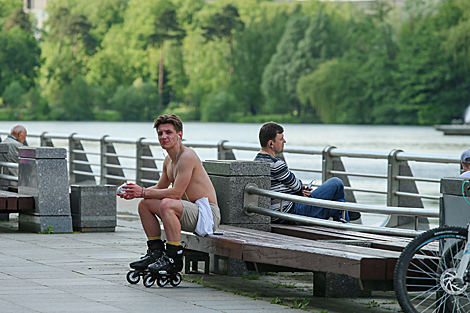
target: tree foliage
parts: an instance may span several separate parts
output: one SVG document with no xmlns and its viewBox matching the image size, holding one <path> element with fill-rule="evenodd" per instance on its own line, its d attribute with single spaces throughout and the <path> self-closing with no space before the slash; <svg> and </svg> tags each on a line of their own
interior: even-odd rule
<svg viewBox="0 0 470 313">
<path fill-rule="evenodd" d="M 4 107 L 16 106 L 27 107 L 33 119 L 73 119 L 88 120 L 105 116 L 127 120 L 149 120 L 159 113 L 177 111 L 186 112 L 188 117 L 208 121 L 261 121 L 278 115 L 288 121 L 333 123 L 420 124 L 446 123 L 461 117 L 470 100 L 470 7 L 467 0 L 406 0 L 400 8 L 392 2 L 372 2 L 366 5 L 309 1 L 291 3 L 266 0 L 213 1 L 191 0 L 49 0 L 47 10 L 49 18 L 43 31 L 39 33 L 32 25 L 33 18 L 22 10 L 23 3 L 19 0 L 0 0 L 0 93 Z M 23 94 L 21 103 L 14 104 L 13 94 Z"/>
</svg>

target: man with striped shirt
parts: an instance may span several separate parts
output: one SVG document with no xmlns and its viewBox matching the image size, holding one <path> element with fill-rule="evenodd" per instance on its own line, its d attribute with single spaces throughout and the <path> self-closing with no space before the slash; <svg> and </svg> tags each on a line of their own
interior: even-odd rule
<svg viewBox="0 0 470 313">
<path fill-rule="evenodd" d="M 271 190 L 277 192 L 321 199 L 345 202 L 344 195 L 344 184 L 339 178 L 333 177 L 314 190 L 312 188 L 304 187 L 302 183 L 289 169 L 284 161 L 275 156 L 282 152 L 286 141 L 284 137 L 284 130 L 282 126 L 274 122 L 267 122 L 261 128 L 259 134 L 259 138 L 261 149 L 253 161 L 269 162 L 271 170 Z M 349 216 L 347 210 L 343 220 L 343 211 L 334 209 L 324 208 L 303 204 L 286 201 L 283 201 L 283 212 L 323 219 L 328 219 L 331 217 L 336 221 L 349 222 Z M 280 211 L 281 200 L 272 198 L 271 203 L 272 210 Z M 271 222 L 278 223 L 287 223 L 287 221 L 273 217 Z"/>
</svg>

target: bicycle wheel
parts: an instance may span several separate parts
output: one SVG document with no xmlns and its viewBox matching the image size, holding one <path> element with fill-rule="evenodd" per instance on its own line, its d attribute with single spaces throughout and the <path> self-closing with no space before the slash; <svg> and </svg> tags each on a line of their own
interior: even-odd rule
<svg viewBox="0 0 470 313">
<path fill-rule="evenodd" d="M 394 288 L 399 303 L 404 312 L 409 313 L 433 312 L 438 313 L 461 312 L 470 312 L 470 289 L 467 282 L 460 284 L 453 280 L 457 273 L 457 268 L 463 255 L 466 242 L 467 229 L 458 227 L 443 227 L 430 230 L 417 237 L 408 244 L 399 257 L 394 274 Z"/>
</svg>

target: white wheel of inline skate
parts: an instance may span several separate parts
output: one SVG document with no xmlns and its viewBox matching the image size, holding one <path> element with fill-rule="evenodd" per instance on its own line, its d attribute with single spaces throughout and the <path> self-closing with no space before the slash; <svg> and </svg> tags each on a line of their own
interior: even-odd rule
<svg viewBox="0 0 470 313">
<path fill-rule="evenodd" d="M 181 275 L 179 273 L 175 273 L 175 274 L 171 276 L 170 280 L 170 284 L 174 287 L 178 286 L 181 283 L 182 279 Z"/>
<path fill-rule="evenodd" d="M 166 276 L 161 276 L 159 275 L 156 280 L 159 287 L 163 287 L 168 284 L 169 280 L 170 279 Z"/>
<path fill-rule="evenodd" d="M 155 282 L 155 280 L 151 274 L 149 273 L 147 273 L 144 277 L 143 283 L 145 287 L 149 288 L 153 286 Z"/>
<path fill-rule="evenodd" d="M 134 270 L 132 270 L 128 272 L 126 276 L 127 281 L 131 284 L 137 284 L 140 280 L 140 275 Z"/>
</svg>

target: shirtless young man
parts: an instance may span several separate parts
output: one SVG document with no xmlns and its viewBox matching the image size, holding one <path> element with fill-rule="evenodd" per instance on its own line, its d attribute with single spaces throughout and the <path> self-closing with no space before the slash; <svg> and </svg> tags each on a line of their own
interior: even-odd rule
<svg viewBox="0 0 470 313">
<path fill-rule="evenodd" d="M 162 174 L 156 186 L 145 188 L 129 182 L 124 188 L 125 193 L 119 196 L 125 199 L 144 198 L 139 202 L 138 210 L 143 228 L 148 238 L 148 248 L 147 255 L 140 260 L 129 264 L 134 269 L 144 269 L 148 267 L 151 271 L 165 271 L 170 272 L 181 271 L 183 264 L 182 260 L 183 250 L 180 240 L 181 230 L 194 232 L 198 221 L 199 208 L 195 201 L 205 197 L 210 204 L 214 222 L 213 230 L 216 230 L 220 222 L 220 211 L 217 205 L 216 192 L 198 156 L 192 149 L 185 147 L 182 143 L 183 127 L 180 118 L 173 114 L 166 114 L 158 117 L 155 121 L 154 127 L 157 131 L 158 139 L 162 148 L 169 154 L 164 159 Z M 167 240 L 166 249 L 161 238 L 161 230 L 159 218 L 163 224 Z"/>
</svg>

